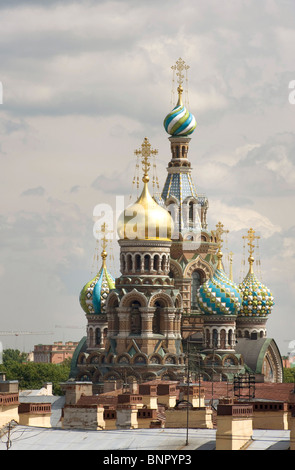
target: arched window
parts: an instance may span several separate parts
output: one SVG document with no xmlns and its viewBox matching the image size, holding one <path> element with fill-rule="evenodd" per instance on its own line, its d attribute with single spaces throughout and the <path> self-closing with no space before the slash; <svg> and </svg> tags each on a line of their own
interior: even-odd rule
<svg viewBox="0 0 295 470">
<path fill-rule="evenodd" d="M 149 271 L 150 269 L 150 257 L 149 255 L 145 255 L 144 258 L 144 271 Z"/>
<path fill-rule="evenodd" d="M 202 278 L 200 272 L 198 271 L 194 271 L 192 274 L 192 279 L 191 298 L 191 305 L 192 309 L 196 308 L 198 304 L 197 303 L 197 292 L 202 282 Z"/>
<path fill-rule="evenodd" d="M 153 333 L 158 334 L 160 334 L 161 330 L 160 323 L 161 316 L 161 312 L 162 306 L 160 302 L 156 301 L 155 304 L 155 310 L 153 318 L 153 323 L 152 325 Z"/>
<path fill-rule="evenodd" d="M 121 257 L 121 261 L 122 265 L 121 263 L 122 268 L 122 272 L 123 274 L 126 270 L 126 264 L 125 257 L 122 253 Z"/>
<path fill-rule="evenodd" d="M 131 324 L 130 328 L 131 334 L 141 334 L 141 314 L 139 310 L 139 309 L 141 306 L 141 305 L 138 301 L 134 301 L 131 306 L 131 314 L 130 316 Z"/>
<path fill-rule="evenodd" d="M 103 345 L 105 346 L 107 338 L 108 332 L 108 328 L 104 328 L 103 333 Z"/>
<path fill-rule="evenodd" d="M 213 331 L 213 348 L 217 348 L 218 346 L 218 332 L 215 328 Z"/>
<path fill-rule="evenodd" d="M 138 254 L 136 254 L 135 257 L 135 271 L 139 272 L 141 269 L 141 256 Z"/>
<path fill-rule="evenodd" d="M 220 333 L 220 343 L 221 349 L 225 349 L 226 347 L 226 332 L 223 328 Z"/>
<path fill-rule="evenodd" d="M 128 254 L 127 257 L 127 271 L 130 271 L 128 272 L 132 271 L 132 258 L 131 254 Z"/>
<path fill-rule="evenodd" d="M 155 255 L 153 260 L 153 264 L 154 270 L 158 272 L 159 270 L 159 262 L 160 260 L 159 255 Z"/>
<path fill-rule="evenodd" d="M 210 332 L 207 328 L 206 333 L 206 347 L 210 347 Z"/>
<path fill-rule="evenodd" d="M 194 218 L 194 205 L 193 201 L 190 201 L 189 204 L 189 225 L 192 226 L 193 226 Z"/>
<path fill-rule="evenodd" d="M 233 331 L 231 330 L 229 330 L 228 335 L 228 343 L 230 347 L 232 347 L 233 337 Z"/>
<path fill-rule="evenodd" d="M 100 328 L 96 328 L 95 335 L 96 345 L 100 345 L 101 343 L 101 330 Z"/>
<path fill-rule="evenodd" d="M 90 347 L 93 347 L 93 338 L 94 340 L 93 336 L 93 332 L 92 328 L 88 330 L 89 344 Z"/>
</svg>

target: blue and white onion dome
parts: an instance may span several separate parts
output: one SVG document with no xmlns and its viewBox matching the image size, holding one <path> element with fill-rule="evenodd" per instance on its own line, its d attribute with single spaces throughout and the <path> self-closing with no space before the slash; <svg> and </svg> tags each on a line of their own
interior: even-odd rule
<svg viewBox="0 0 295 470">
<path fill-rule="evenodd" d="M 84 286 L 80 293 L 79 301 L 82 308 L 86 314 L 105 314 L 106 300 L 111 289 L 115 289 L 115 281 L 113 277 L 109 274 L 107 270 L 105 261 L 106 257 L 106 253 L 104 250 L 101 255 L 103 260 L 102 266 L 99 271 L 97 275 Z"/>
<path fill-rule="evenodd" d="M 187 136 L 193 133 L 196 127 L 196 121 L 194 116 L 187 110 L 183 104 L 181 95 L 183 90 L 180 85 L 178 88 L 178 100 L 177 104 L 173 110 L 167 115 L 164 121 L 164 127 L 167 133 L 173 136 Z"/>
<path fill-rule="evenodd" d="M 237 315 L 241 305 L 241 293 L 238 286 L 227 277 L 222 267 L 221 259 L 223 254 L 219 251 L 217 255 L 218 259 L 218 263 L 217 268 L 213 276 L 203 284 L 200 287 L 197 293 L 197 301 L 203 314 L 208 315 Z"/>
<path fill-rule="evenodd" d="M 246 316 L 265 317 L 269 315 L 274 305 L 274 299 L 272 294 L 270 290 L 258 280 L 253 270 L 253 264 L 254 258 L 250 256 L 249 259 L 250 267 L 249 271 L 247 275 L 243 281 L 239 286 L 242 293 L 242 303 L 240 311 L 238 316 Z"/>
</svg>

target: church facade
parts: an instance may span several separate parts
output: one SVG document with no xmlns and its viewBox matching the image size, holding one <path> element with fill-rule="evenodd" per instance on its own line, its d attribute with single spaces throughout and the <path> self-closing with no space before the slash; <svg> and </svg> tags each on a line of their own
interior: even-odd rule
<svg viewBox="0 0 295 470">
<path fill-rule="evenodd" d="M 274 303 L 271 292 L 257 278 L 253 269 L 255 232 L 251 227 L 246 237 L 249 248 L 249 271 L 243 282 L 238 286 L 224 271 L 222 249 L 223 235 L 226 231 L 220 221 L 211 231 L 207 225 L 208 197 L 197 193 L 191 174 L 192 169 L 189 157 L 189 143 L 196 126 L 195 118 L 185 107 L 182 100 L 184 63 L 180 58 L 175 65 L 178 72 L 178 101 L 175 107 L 165 118 L 164 127 L 169 136 L 171 157 L 168 163 L 166 180 L 161 194 L 151 195 L 149 185 L 149 173 L 152 156 L 157 154 L 146 137 L 136 154 L 140 156 L 142 165 L 142 192 L 136 202 L 124 210 L 117 222 L 118 241 L 120 248 L 120 278 L 114 279 L 107 269 L 107 255 L 103 244 L 101 269 L 95 277 L 84 286 L 80 294 L 80 304 L 85 313 L 87 322 L 87 336 L 82 339 L 75 352 L 72 363 L 71 377 L 77 380 L 88 380 L 98 385 L 110 380 L 143 382 L 159 378 L 163 380 L 183 380 L 189 372 L 191 378 L 200 377 L 204 380 L 232 380 L 237 374 L 252 373 L 258 381 L 282 382 L 282 361 L 276 342 L 267 336 L 266 323 Z"/>
</svg>

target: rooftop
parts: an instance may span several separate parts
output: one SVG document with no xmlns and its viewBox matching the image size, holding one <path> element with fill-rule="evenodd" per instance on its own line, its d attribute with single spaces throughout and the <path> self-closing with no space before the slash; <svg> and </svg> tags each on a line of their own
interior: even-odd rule
<svg viewBox="0 0 295 470">
<path fill-rule="evenodd" d="M 99 431 L 67 430 L 48 428 L 50 429 L 22 426 L 16 426 L 11 433 L 11 450 L 103 450 L 104 457 L 110 456 L 107 451 L 124 450 L 138 450 L 142 451 L 149 450 L 159 451 L 168 450 L 180 450 L 184 453 L 193 450 L 215 450 L 216 429 L 190 429 L 188 437 L 189 446 L 185 446 L 186 440 L 186 429 L 148 429 Z M 290 431 L 272 430 L 253 430 L 253 442 L 247 448 L 247 450 L 289 450 Z M 5 439 L 3 437 L 0 443 L 0 451 L 6 449 Z M 144 459 L 145 454 L 141 453 L 139 458 Z"/>
</svg>

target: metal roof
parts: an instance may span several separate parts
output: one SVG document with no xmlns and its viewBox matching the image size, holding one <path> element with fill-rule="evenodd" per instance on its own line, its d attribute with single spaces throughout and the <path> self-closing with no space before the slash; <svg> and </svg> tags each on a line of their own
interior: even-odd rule
<svg viewBox="0 0 295 470">
<path fill-rule="evenodd" d="M 147 450 L 162 451 L 171 450 L 183 452 L 193 450 L 214 450 L 215 446 L 216 430 L 200 429 L 189 429 L 188 439 L 189 445 L 185 446 L 186 438 L 186 429 L 145 429 L 97 431 L 51 429 L 25 426 L 16 426 L 11 433 L 11 446 L 10 450 L 103 450 L 106 452 L 112 450 Z M 248 446 L 247 450 L 288 450 L 290 443 L 290 431 L 272 430 L 253 430 L 253 442 Z M 1 437 L 0 450 L 6 450 L 5 435 Z"/>
</svg>

